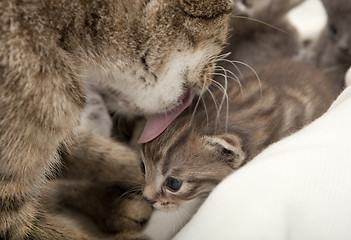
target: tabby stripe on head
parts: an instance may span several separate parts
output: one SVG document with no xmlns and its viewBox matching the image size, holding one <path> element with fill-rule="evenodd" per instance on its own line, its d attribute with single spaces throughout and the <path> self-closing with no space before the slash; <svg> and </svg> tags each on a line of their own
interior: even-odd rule
<svg viewBox="0 0 351 240">
<path fill-rule="evenodd" d="M 157 149 L 153 148 L 148 144 L 143 144 L 142 148 L 144 156 L 152 156 L 152 159 L 149 159 L 156 163 L 160 161 L 162 157 L 162 152 Z"/>
<path fill-rule="evenodd" d="M 206 179 L 193 179 L 187 182 L 193 185 L 193 187 L 186 192 L 187 193 L 181 196 L 185 199 L 193 199 L 199 196 L 200 195 L 205 195 L 209 194 L 212 190 L 214 186 L 218 185 L 221 180 L 208 178 Z M 208 188 L 208 192 L 203 191 Z M 199 189 L 200 188 L 203 190 L 199 191 Z"/>
<path fill-rule="evenodd" d="M 174 137 L 177 138 L 175 141 L 171 141 L 172 143 L 171 147 L 168 148 L 165 155 L 165 160 L 163 164 L 164 167 L 163 168 L 162 173 L 164 174 L 168 172 L 171 160 L 171 156 L 178 150 L 176 149 L 182 148 L 184 143 L 188 142 L 186 141 L 191 133 L 188 128 L 184 128 L 182 132 L 178 135 Z"/>
<path fill-rule="evenodd" d="M 237 98 L 245 98 L 245 101 L 240 100 L 240 99 L 237 101 L 234 99 L 230 101 L 235 102 L 235 109 L 242 109 L 247 110 L 245 109 L 250 109 L 255 105 L 257 104 L 257 97 L 265 94 L 266 93 L 262 92 L 261 91 L 258 87 L 253 93 L 252 91 L 248 97 L 248 92 L 244 92 L 244 95 L 240 94 L 237 95 Z"/>
</svg>

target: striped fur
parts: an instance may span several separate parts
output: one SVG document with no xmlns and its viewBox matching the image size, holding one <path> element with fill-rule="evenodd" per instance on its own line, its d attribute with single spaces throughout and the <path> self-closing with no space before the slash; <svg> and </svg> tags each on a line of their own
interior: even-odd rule
<svg viewBox="0 0 351 240">
<path fill-rule="evenodd" d="M 337 95 L 333 87 L 320 71 L 309 65 L 287 61 L 283 61 L 261 68 L 258 72 L 260 80 L 253 74 L 246 75 L 241 81 L 241 88 L 237 83 L 231 82 L 228 87 L 228 115 L 226 104 L 221 104 L 223 97 L 223 92 L 218 89 L 213 91 L 214 98 L 208 93 L 203 96 L 204 104 L 199 104 L 196 108 L 196 102 L 177 119 L 156 139 L 142 146 L 142 159 L 145 165 L 145 179 L 144 196 L 157 208 L 164 210 L 174 209 L 180 206 L 183 201 L 200 197 L 206 197 L 217 184 L 226 176 L 250 160 L 270 144 L 298 130 L 325 112 Z M 178 191 L 172 191 L 167 184 L 167 180 L 171 177 L 182 181 L 182 185 Z M 219 111 L 218 118 L 215 103 L 216 100 Z"/>
<path fill-rule="evenodd" d="M 60 144 L 74 142 L 70 137 L 78 126 L 79 118 L 85 104 L 85 88 L 91 84 L 96 88 L 111 89 L 108 103 L 118 108 L 122 114 L 136 115 L 166 112 L 177 107 L 188 90 L 200 91 L 203 85 L 209 85 L 212 81 L 203 76 L 213 69 L 212 60 L 220 53 L 226 41 L 226 37 L 233 0 L 206 0 L 200 1 L 178 0 L 0 0 L 0 239 L 71 239 L 78 240 L 94 238 L 75 226 L 69 219 L 58 215 L 44 204 L 42 200 L 49 176 L 53 175 L 53 169 L 61 165 L 55 154 Z M 121 150 L 115 155 L 116 163 L 136 156 L 126 151 Z M 120 172 L 114 174 L 122 178 L 127 172 L 121 163 Z M 136 237 L 116 236 L 116 239 L 141 239 Z M 97 147 L 92 138 L 87 138 L 90 146 Z"/>
</svg>

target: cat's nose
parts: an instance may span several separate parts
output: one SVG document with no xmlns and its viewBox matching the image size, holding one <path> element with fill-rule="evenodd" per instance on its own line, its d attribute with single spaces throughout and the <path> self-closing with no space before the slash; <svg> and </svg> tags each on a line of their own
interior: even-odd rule
<svg viewBox="0 0 351 240">
<path fill-rule="evenodd" d="M 156 203 L 156 201 L 149 198 L 144 195 L 143 197 L 145 201 L 146 200 L 150 205 L 154 205 L 152 204 Z"/>
</svg>

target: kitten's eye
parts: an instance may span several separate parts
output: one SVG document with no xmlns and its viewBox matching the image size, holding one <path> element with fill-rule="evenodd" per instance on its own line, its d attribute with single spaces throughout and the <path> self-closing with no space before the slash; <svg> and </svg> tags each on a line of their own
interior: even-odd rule
<svg viewBox="0 0 351 240">
<path fill-rule="evenodd" d="M 337 29 L 335 25 L 334 24 L 330 24 L 329 27 L 329 29 L 332 34 L 332 35 L 336 35 L 337 33 Z"/>
<path fill-rule="evenodd" d="M 166 185 L 170 190 L 174 192 L 178 191 L 181 187 L 182 185 L 182 181 L 174 178 L 172 178 L 171 177 L 167 179 Z"/>
<path fill-rule="evenodd" d="M 140 165 L 142 173 L 145 174 L 146 170 L 146 169 L 145 165 L 143 161 L 141 161 Z"/>
</svg>

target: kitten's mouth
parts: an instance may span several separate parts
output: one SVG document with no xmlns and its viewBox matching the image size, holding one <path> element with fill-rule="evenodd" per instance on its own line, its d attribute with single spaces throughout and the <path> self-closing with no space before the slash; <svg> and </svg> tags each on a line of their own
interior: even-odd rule
<svg viewBox="0 0 351 240">
<path fill-rule="evenodd" d="M 177 107 L 171 111 L 167 112 L 168 113 L 157 114 L 152 116 L 148 119 L 141 136 L 139 140 L 138 141 L 139 144 L 150 142 L 161 134 L 191 103 L 194 97 L 194 93 L 190 91 L 185 94 L 185 95 L 183 99 L 182 104 Z"/>
</svg>

